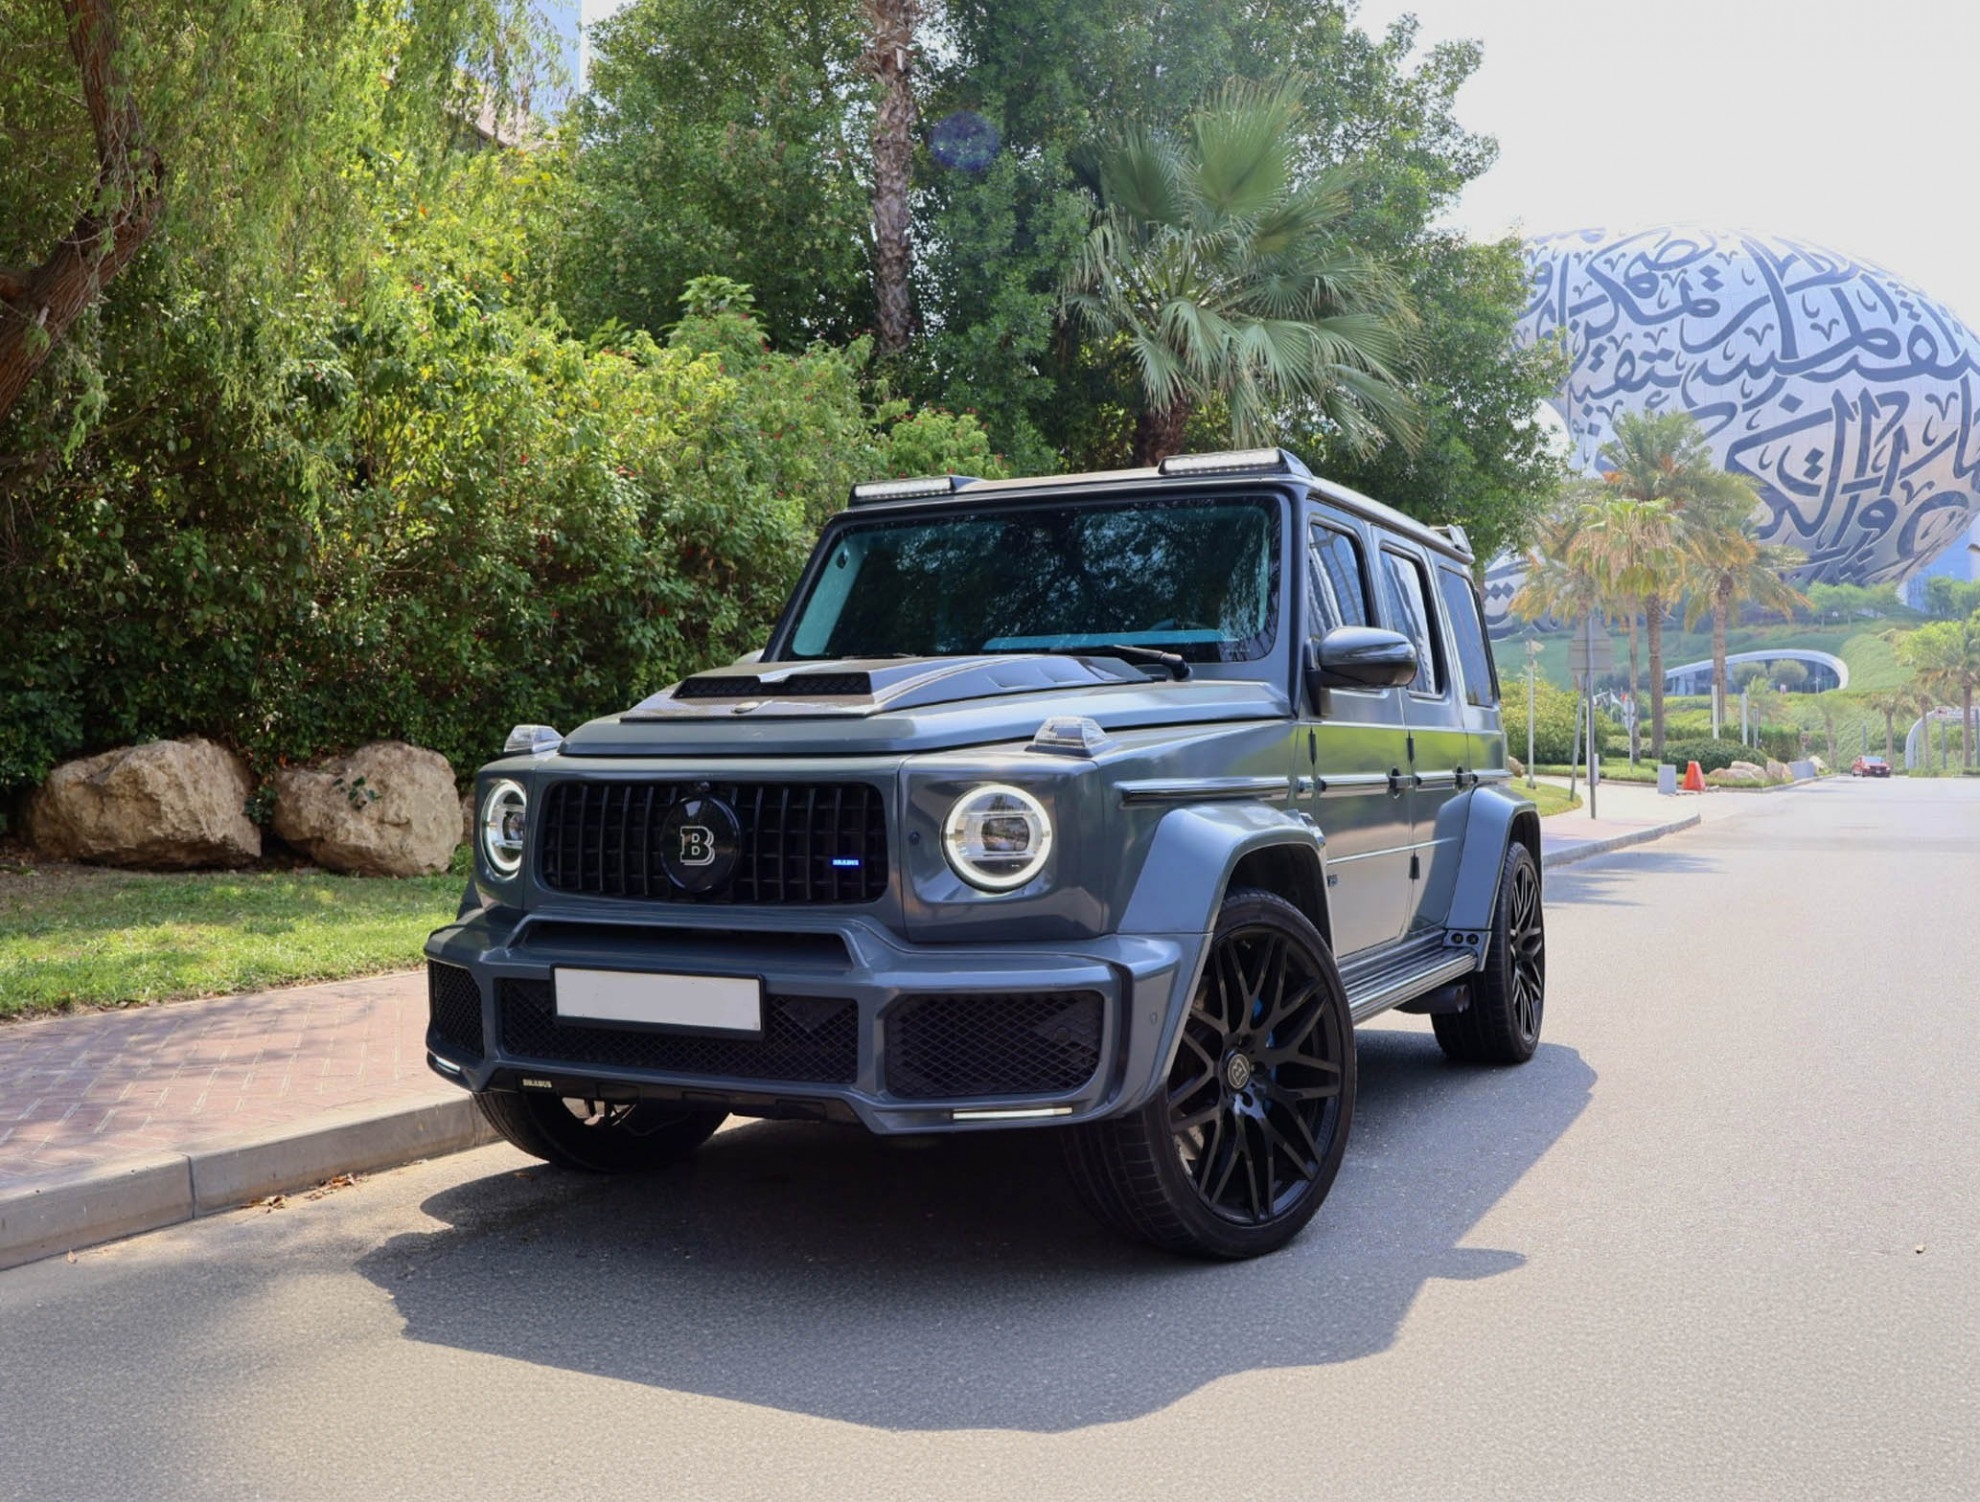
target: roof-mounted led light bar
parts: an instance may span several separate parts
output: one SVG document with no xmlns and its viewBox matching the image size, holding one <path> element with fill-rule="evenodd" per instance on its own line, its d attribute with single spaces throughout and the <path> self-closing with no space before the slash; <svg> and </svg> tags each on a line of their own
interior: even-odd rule
<svg viewBox="0 0 1980 1502">
<path fill-rule="evenodd" d="M 974 482 L 976 477 L 952 475 L 863 482 L 852 485 L 849 505 L 855 506 L 897 500 L 948 495 Z"/>
<path fill-rule="evenodd" d="M 1296 456 L 1281 448 L 1268 448 L 1201 454 L 1174 455 L 1161 461 L 1157 470 L 1164 476 L 1185 476 L 1236 473 L 1286 474 L 1310 478 L 1310 472 Z"/>
</svg>

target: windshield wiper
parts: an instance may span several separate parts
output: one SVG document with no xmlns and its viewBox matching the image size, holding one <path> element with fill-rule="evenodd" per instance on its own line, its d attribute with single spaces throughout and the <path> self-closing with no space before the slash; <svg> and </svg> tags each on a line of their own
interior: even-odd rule
<svg viewBox="0 0 1980 1502">
<path fill-rule="evenodd" d="M 1029 647 L 1020 650 L 1048 655 L 1113 656 L 1134 664 L 1164 668 L 1177 681 L 1188 679 L 1192 673 L 1188 661 L 1178 654 L 1144 646 L 1127 644 L 1105 644 L 1099 645 Z"/>
</svg>

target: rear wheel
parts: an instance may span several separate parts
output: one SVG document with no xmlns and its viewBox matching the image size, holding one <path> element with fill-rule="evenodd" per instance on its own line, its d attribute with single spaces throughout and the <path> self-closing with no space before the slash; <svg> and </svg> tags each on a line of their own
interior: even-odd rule
<svg viewBox="0 0 1980 1502">
<path fill-rule="evenodd" d="M 1464 1011 L 1432 1015 L 1435 1037 L 1448 1058 L 1465 1063 L 1521 1064 L 1531 1058 L 1537 1047 L 1543 1019 L 1546 957 L 1540 869 L 1528 847 L 1514 840 L 1504 857 L 1492 935 L 1484 969 L 1470 979 L 1470 1003 Z"/>
<path fill-rule="evenodd" d="M 1239 891 L 1227 896 L 1164 1090 L 1131 1116 L 1076 1127 L 1065 1134 L 1069 1169 L 1082 1197 L 1098 1217 L 1124 1233 L 1173 1252 L 1214 1259 L 1255 1257 L 1284 1245 L 1314 1216 L 1337 1174 L 1349 1135 L 1356 1081 L 1354 1042 L 1344 993 L 1327 945 L 1304 915 L 1283 899 L 1260 891 Z"/>
<path fill-rule="evenodd" d="M 560 1167 L 597 1173 L 620 1174 L 650 1171 L 686 1158 L 717 1130 L 728 1114 L 715 1108 L 684 1108 L 658 1101 L 610 1102 L 561 1097 L 550 1093 L 489 1091 L 473 1096 L 484 1116 L 506 1140 L 523 1151 Z"/>
</svg>

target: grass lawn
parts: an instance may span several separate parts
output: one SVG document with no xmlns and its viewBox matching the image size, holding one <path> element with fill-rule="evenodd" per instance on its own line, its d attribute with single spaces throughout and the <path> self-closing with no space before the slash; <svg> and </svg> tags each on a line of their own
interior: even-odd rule
<svg viewBox="0 0 1980 1502">
<path fill-rule="evenodd" d="M 314 871 L 151 875 L 55 864 L 30 867 L 0 865 L 0 1018 L 84 1006 L 117 1005 L 240 991 L 303 981 L 336 979 L 416 966 L 428 931 L 453 918 L 464 883 L 458 874 L 400 880 L 341 877 Z"/>
<path fill-rule="evenodd" d="M 1577 794 L 1571 798 L 1566 788 L 1544 782 L 1537 782 L 1532 789 L 1526 788 L 1523 779 L 1516 779 L 1512 785 L 1514 790 L 1532 799 L 1542 817 L 1569 811 L 1583 806 L 1583 798 Z"/>
</svg>

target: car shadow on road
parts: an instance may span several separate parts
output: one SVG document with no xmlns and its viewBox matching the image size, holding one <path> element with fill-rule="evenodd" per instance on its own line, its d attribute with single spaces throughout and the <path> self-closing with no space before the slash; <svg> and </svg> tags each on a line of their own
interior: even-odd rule
<svg viewBox="0 0 1980 1502">
<path fill-rule="evenodd" d="M 1001 1428 L 1053 1432 L 1147 1415 L 1232 1372 L 1353 1360 L 1388 1348 L 1427 1279 L 1480 1279 L 1520 1268 L 1524 1254 L 1462 1245 L 1470 1230 L 1564 1134 L 1588 1103 L 1596 1075 L 1573 1049 L 1546 1045 L 1524 1069 L 1470 1071 L 1445 1064 L 1428 1032 L 1408 1022 L 1361 1032 L 1361 1092 L 1351 1148 L 1329 1202 L 1301 1238 L 1276 1256 L 1237 1266 L 1183 1262 L 1113 1238 L 1085 1216 L 1062 1178 L 1049 1130 L 889 1143 L 857 1130 L 758 1122 L 718 1135 L 691 1164 L 646 1179 L 589 1180 L 538 1167 L 481 1178 L 433 1196 L 422 1207 L 446 1227 L 398 1237 L 360 1260 L 360 1270 L 393 1298 L 410 1339 L 886 1429 Z"/>
<path fill-rule="evenodd" d="M 1628 849 L 1548 872 L 1545 879 L 1547 906 L 1552 907 L 1573 904 L 1640 906 L 1636 896 L 1626 895 L 1630 879 L 1646 874 L 1709 875 L 1723 870 L 1722 862 L 1712 857 L 1681 853 Z"/>
</svg>

